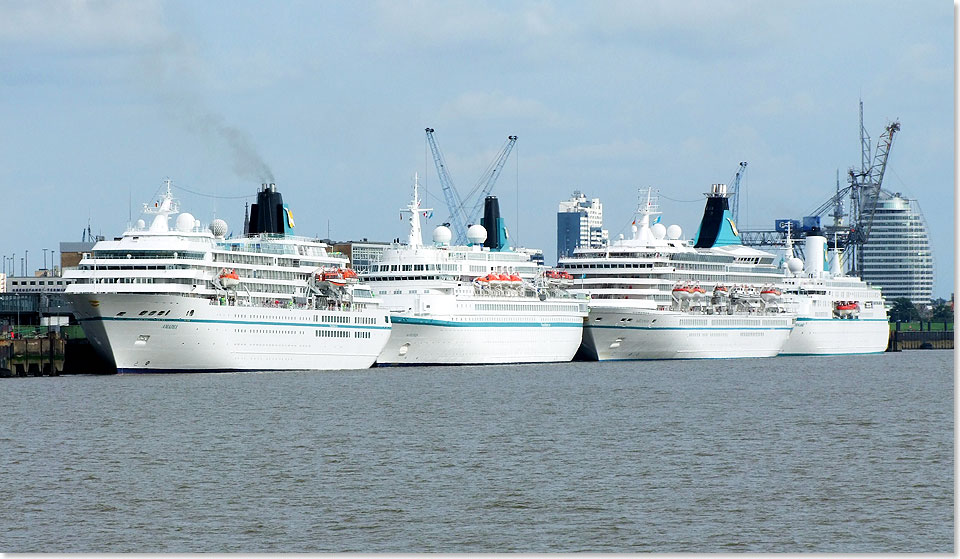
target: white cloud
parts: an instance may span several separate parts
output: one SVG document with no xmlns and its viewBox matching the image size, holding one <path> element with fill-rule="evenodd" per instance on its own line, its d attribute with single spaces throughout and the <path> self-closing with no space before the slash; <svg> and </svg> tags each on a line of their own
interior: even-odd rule
<svg viewBox="0 0 960 559">
<path fill-rule="evenodd" d="M 601 144 L 591 144 L 576 146 L 563 150 L 563 159 L 594 160 L 615 160 L 619 159 L 636 160 L 652 154 L 652 147 L 649 142 L 639 139 L 619 140 Z"/>
<path fill-rule="evenodd" d="M 111 0 L 41 0 L 33 1 L 14 0 L 0 2 L 0 43 L 19 43 L 33 46 L 40 45 L 72 49 L 109 48 L 150 45 L 164 39 L 166 32 L 161 4 L 156 0 L 119 1 Z"/>
<path fill-rule="evenodd" d="M 492 119 L 531 120 L 547 125 L 557 125 L 563 122 L 563 118 L 540 102 L 536 100 L 513 97 L 499 92 L 492 92 L 471 91 L 462 94 L 453 100 L 442 105 L 439 111 L 441 117 L 451 119 L 487 120 Z"/>
</svg>

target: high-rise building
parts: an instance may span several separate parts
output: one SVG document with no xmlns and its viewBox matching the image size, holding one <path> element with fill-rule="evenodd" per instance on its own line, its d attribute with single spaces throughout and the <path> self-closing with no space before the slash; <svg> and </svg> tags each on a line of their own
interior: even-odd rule
<svg viewBox="0 0 960 559">
<path fill-rule="evenodd" d="M 931 301 L 933 288 L 934 264 L 925 220 L 917 202 L 883 190 L 876 207 L 868 239 L 862 248 L 863 260 L 862 279 L 882 289 L 882 293 L 888 303 L 893 299 L 904 297 L 917 304 L 927 304 Z"/>
<path fill-rule="evenodd" d="M 587 199 L 585 195 L 579 191 L 574 191 L 571 199 L 560 202 L 557 217 L 557 255 L 558 259 L 572 254 L 574 249 L 578 247 L 600 248 L 607 245 L 609 239 L 607 230 L 602 228 L 602 205 L 599 198 Z"/>
</svg>

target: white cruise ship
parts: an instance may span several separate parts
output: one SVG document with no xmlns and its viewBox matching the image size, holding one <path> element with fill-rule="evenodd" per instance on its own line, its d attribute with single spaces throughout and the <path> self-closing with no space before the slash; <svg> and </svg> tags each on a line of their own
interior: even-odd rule
<svg viewBox="0 0 960 559">
<path fill-rule="evenodd" d="M 342 257 L 328 254 L 324 243 L 291 235 L 294 219 L 273 184 L 263 186 L 251 210 L 249 235 L 226 239 L 227 224 L 216 219 L 207 230 L 190 214 L 180 212 L 168 186 L 160 200 L 143 211 L 154 216 L 149 226 L 141 220 L 118 239 L 99 241 L 66 276 L 75 282 L 65 291 L 93 348 L 115 364 L 118 372 L 163 372 L 356 369 L 370 367 L 386 343 L 391 327 L 388 314 L 380 308 L 378 298 L 358 281 Z M 178 214 L 172 228 L 169 217 Z"/>
<path fill-rule="evenodd" d="M 575 277 L 573 290 L 591 295 L 589 316 L 584 329 L 583 349 L 585 357 L 598 360 L 772 357 L 779 353 L 794 325 L 796 315 L 785 310 L 773 285 L 782 279 L 782 273 L 774 262 L 777 256 L 741 245 L 730 215 L 725 185 L 713 185 L 696 240 L 681 240 L 682 230 L 676 225 L 650 224 L 651 215 L 657 214 L 648 191 L 646 202 L 640 205 L 638 221 L 634 221 L 632 238 L 618 240 L 603 248 L 577 248 L 572 257 L 559 259 L 559 267 Z"/>
<path fill-rule="evenodd" d="M 433 231 L 433 245 L 423 245 L 419 218 L 429 210 L 421 207 L 416 180 L 413 200 L 403 211 L 409 213 L 409 236 L 406 245 L 396 243 L 385 249 L 379 262 L 374 262 L 362 278 L 383 299 L 383 306 L 391 311 L 392 334 L 377 362 L 386 365 L 529 363 L 571 361 L 581 343 L 583 320 L 587 313 L 587 299 L 567 292 L 545 277 L 542 269 L 526 254 L 506 248 L 506 234 L 495 197 L 487 197 L 483 224 L 470 226 L 468 233 L 470 246 L 450 246 L 451 230 L 441 225 Z"/>
<path fill-rule="evenodd" d="M 789 233 L 785 265 L 785 277 L 780 284 L 783 306 L 797 314 L 797 323 L 779 354 L 784 355 L 812 355 L 878 353 L 884 352 L 888 344 L 889 334 L 888 319 L 880 289 L 869 285 L 857 277 L 844 275 L 838 254 L 834 250 L 828 268 L 824 266 L 827 254 L 825 250 L 826 241 L 825 237 L 812 235 L 805 237 L 804 261 L 794 257 Z"/>
</svg>

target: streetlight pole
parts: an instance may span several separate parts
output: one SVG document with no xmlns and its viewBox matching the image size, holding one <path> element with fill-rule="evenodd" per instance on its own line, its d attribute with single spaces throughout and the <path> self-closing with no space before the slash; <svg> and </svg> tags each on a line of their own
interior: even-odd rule
<svg viewBox="0 0 960 559">
<path fill-rule="evenodd" d="M 28 274 L 29 263 L 28 262 L 28 253 L 29 253 L 28 249 L 25 249 L 24 266 L 24 274 L 25 278 Z"/>
<path fill-rule="evenodd" d="M 46 274 L 47 268 L 47 263 L 46 265 L 47 259 L 46 261 L 47 251 L 50 249 L 44 248 L 43 249 L 43 267 Z"/>
</svg>

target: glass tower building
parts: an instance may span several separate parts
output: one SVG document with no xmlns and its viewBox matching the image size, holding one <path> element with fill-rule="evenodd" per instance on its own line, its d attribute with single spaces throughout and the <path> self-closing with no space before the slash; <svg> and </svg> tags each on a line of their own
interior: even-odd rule
<svg viewBox="0 0 960 559">
<path fill-rule="evenodd" d="M 898 193 L 882 192 L 876 207 L 868 240 L 862 248 L 863 260 L 862 280 L 882 289 L 882 293 L 888 303 L 895 298 L 907 298 L 916 304 L 927 304 L 931 301 L 933 288 L 934 262 L 925 220 L 917 202 L 903 197 Z"/>
</svg>

